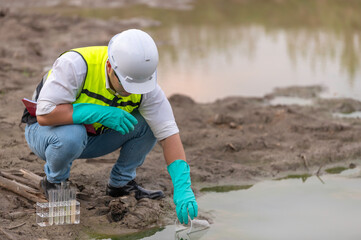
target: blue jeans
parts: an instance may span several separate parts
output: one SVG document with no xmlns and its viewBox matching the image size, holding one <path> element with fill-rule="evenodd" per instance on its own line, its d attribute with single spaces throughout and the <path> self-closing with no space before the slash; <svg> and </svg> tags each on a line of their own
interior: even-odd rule
<svg viewBox="0 0 361 240">
<path fill-rule="evenodd" d="M 146 156 L 154 147 L 156 140 L 150 128 L 143 117 L 137 111 L 133 115 L 137 118 L 138 122 L 134 130 L 127 134 L 122 135 L 118 132 L 111 129 L 106 130 L 103 134 L 96 136 L 88 136 L 84 126 L 80 125 L 40 126 L 37 122 L 31 125 L 27 125 L 25 129 L 25 137 L 30 148 L 36 155 L 46 161 L 44 168 L 48 181 L 54 183 L 58 183 L 69 178 L 72 163 L 75 159 L 86 158 L 93 158 L 105 155 L 114 151 L 121 147 L 119 156 L 111 171 L 110 175 L 109 184 L 114 187 L 124 186 L 136 177 L 136 168 L 143 164 Z"/>
</svg>

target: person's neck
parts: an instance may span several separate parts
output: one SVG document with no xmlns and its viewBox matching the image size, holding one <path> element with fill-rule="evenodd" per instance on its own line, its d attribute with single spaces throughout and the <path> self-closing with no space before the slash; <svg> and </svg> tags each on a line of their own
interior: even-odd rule
<svg viewBox="0 0 361 240">
<path fill-rule="evenodd" d="M 108 75 L 107 75 L 109 86 L 115 93 L 116 91 Z"/>
</svg>

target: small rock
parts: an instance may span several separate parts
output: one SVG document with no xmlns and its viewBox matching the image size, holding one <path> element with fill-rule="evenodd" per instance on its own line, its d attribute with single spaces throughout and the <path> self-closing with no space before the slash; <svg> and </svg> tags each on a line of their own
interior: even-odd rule
<svg viewBox="0 0 361 240">
<path fill-rule="evenodd" d="M 214 117 L 213 122 L 216 124 L 222 124 L 223 122 L 223 115 L 219 114 L 216 114 Z"/>
<path fill-rule="evenodd" d="M 4 17 L 8 14 L 9 10 L 10 9 L 4 8 L 6 9 L 1 8 L 3 9 L 0 9 L 0 18 Z"/>
<path fill-rule="evenodd" d="M 230 122 L 229 127 L 233 129 L 237 128 L 237 124 L 234 122 Z"/>
<path fill-rule="evenodd" d="M 232 143 L 228 143 L 226 144 L 227 150 L 235 151 L 239 151 L 238 150 Z"/>
<path fill-rule="evenodd" d="M 232 123 L 232 122 L 236 124 L 237 120 L 234 118 L 228 115 L 221 114 L 218 114 L 214 115 L 213 119 L 213 123 L 219 125 L 224 124 L 228 124 Z"/>
</svg>

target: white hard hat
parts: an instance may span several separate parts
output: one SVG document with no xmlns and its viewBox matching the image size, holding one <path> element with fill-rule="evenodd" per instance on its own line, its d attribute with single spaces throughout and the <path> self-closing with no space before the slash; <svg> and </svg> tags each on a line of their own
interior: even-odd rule
<svg viewBox="0 0 361 240">
<path fill-rule="evenodd" d="M 130 93 L 139 94 L 150 92 L 156 87 L 157 81 L 157 75 L 156 70 L 159 60 L 157 47 L 153 39 L 146 32 L 135 29 L 131 29 L 122 32 L 114 36 L 110 41 L 108 47 L 108 55 L 109 61 L 119 80 L 125 90 Z"/>
</svg>

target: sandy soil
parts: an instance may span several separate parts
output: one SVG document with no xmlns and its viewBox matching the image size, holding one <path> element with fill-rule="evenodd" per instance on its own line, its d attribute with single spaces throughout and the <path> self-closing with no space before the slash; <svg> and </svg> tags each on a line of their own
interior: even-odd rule
<svg viewBox="0 0 361 240">
<path fill-rule="evenodd" d="M 347 113 L 361 110 L 361 102 L 349 99 L 330 100 L 317 98 L 322 89 L 316 85 L 311 87 L 296 87 L 275 90 L 273 94 L 260 98 L 230 97 L 207 104 L 200 104 L 183 95 L 175 95 L 170 98 L 179 127 L 190 166 L 193 186 L 197 196 L 201 195 L 200 189 L 205 186 L 250 184 L 266 179 L 278 178 L 291 174 L 323 172 L 329 166 L 342 166 L 347 167 L 352 163 L 358 164 L 357 160 L 361 153 L 361 120 L 335 118 L 331 115 L 336 112 Z M 19 125 L 23 109 L 20 99 L 24 97 L 30 98 L 35 87 L 42 75 L 44 68 L 51 65 L 59 53 L 74 47 L 92 45 L 106 45 L 111 36 L 130 27 L 140 27 L 151 22 L 141 20 L 132 22 L 112 20 L 112 24 L 103 20 L 81 19 L 76 17 L 46 16 L 19 11 L 23 6 L 19 2 L 27 3 L 31 1 L 0 1 L 0 49 L 0 170 L 10 170 L 25 168 L 42 176 L 44 162 L 30 151 L 24 138 L 24 125 Z M 17 239 L 88 239 L 91 232 L 114 234 L 121 234 L 172 223 L 175 218 L 174 206 L 172 202 L 172 185 L 162 155 L 161 148 L 157 145 L 148 157 L 145 163 L 138 171 L 137 181 L 147 188 L 160 189 L 165 191 L 167 198 L 159 201 L 143 200 L 137 202 L 133 197 L 115 199 L 105 196 L 105 188 L 111 167 L 117 156 L 115 153 L 96 159 L 76 160 L 71 173 L 71 180 L 77 184 L 80 193 L 78 197 L 81 203 L 81 224 L 43 228 L 36 225 L 33 203 L 13 193 L 0 188 L 0 226 Z M 268 103 L 276 96 L 296 96 L 313 100 L 313 106 L 272 106 Z M 174 8 L 188 6 L 189 1 L 174 1 Z M 211 216 L 203 212 L 200 205 L 200 215 L 212 221 Z M 0 239 L 7 239 L 5 235 L 0 232 Z M 24 224 L 13 229 L 7 229 L 20 224 Z M 75 4 L 80 1 L 68 1 Z M 32 1 L 38 3 L 43 1 Z"/>
</svg>

